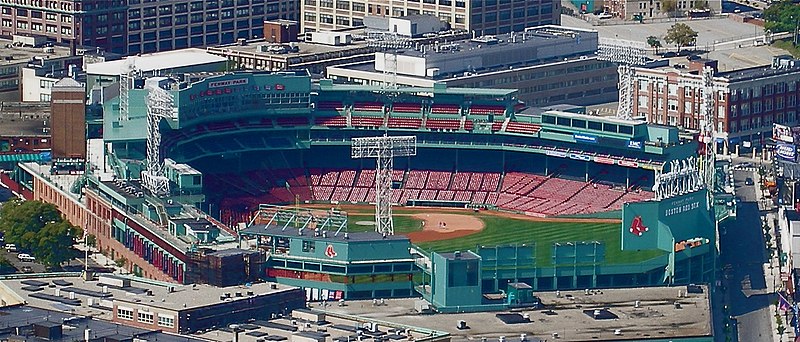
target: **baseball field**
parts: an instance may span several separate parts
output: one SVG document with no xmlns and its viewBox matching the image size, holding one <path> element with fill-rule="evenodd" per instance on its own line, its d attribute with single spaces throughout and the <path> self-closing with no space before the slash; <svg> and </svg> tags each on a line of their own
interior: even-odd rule
<svg viewBox="0 0 800 342">
<path fill-rule="evenodd" d="M 605 245 L 606 264 L 620 264 L 635 263 L 650 259 L 664 253 L 656 250 L 634 251 L 621 251 L 620 219 L 574 218 L 539 218 L 494 211 L 476 211 L 461 209 L 421 208 L 395 208 L 393 212 L 395 233 L 407 235 L 413 243 L 427 251 L 444 252 L 474 250 L 478 246 L 491 246 L 536 243 L 536 259 L 547 264 L 551 260 L 552 244 L 558 242 L 589 241 L 599 241 Z M 362 206 L 347 206 L 342 209 L 348 212 L 348 228 L 350 232 L 374 230 L 374 207 Z"/>
</svg>

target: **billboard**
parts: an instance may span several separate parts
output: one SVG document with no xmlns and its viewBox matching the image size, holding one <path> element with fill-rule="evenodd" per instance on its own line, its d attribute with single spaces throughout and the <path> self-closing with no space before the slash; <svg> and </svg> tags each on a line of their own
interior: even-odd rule
<svg viewBox="0 0 800 342">
<path fill-rule="evenodd" d="M 622 250 L 646 250 L 658 249 L 666 251 L 673 251 L 675 242 L 698 238 L 711 239 L 715 237 L 714 225 L 711 212 L 707 207 L 706 191 L 703 190 L 659 201 L 648 201 L 632 203 L 627 203 L 623 206 L 622 245 Z"/>
<path fill-rule="evenodd" d="M 789 143 L 777 142 L 775 149 L 775 154 L 780 158 L 787 161 L 796 162 L 797 158 L 797 150 L 795 145 Z"/>
<path fill-rule="evenodd" d="M 576 142 L 590 143 L 594 144 L 598 143 L 598 140 L 596 136 L 588 134 L 580 133 L 575 133 L 574 132 L 573 137 Z"/>
<path fill-rule="evenodd" d="M 796 141 L 795 138 L 796 131 L 791 127 L 775 123 L 773 125 L 773 130 L 772 139 L 776 141 L 789 143 L 793 143 Z"/>
</svg>

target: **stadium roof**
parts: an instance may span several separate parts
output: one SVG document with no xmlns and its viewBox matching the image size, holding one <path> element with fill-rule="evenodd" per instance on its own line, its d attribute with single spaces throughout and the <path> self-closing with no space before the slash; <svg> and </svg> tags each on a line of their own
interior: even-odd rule
<svg viewBox="0 0 800 342">
<path fill-rule="evenodd" d="M 646 121 L 636 120 L 629 120 L 621 119 L 614 117 L 610 117 L 598 116 L 583 114 L 567 112 L 556 110 L 550 110 L 541 114 L 548 114 L 566 118 L 589 120 L 606 122 L 625 125 L 632 125 L 646 124 Z"/>
<path fill-rule="evenodd" d="M 116 76 L 120 74 L 128 59 L 133 59 L 137 69 L 143 72 L 148 72 L 201 65 L 215 63 L 223 63 L 227 61 L 226 58 L 208 53 L 205 50 L 196 48 L 188 48 L 179 50 L 160 52 L 138 56 L 134 56 L 119 60 L 89 64 L 86 66 L 87 74 L 96 75 Z"/>
<path fill-rule="evenodd" d="M 321 81 L 319 85 L 321 90 L 330 91 L 340 91 L 344 92 L 357 91 L 389 92 L 402 93 L 429 93 L 447 95 L 467 95 L 490 96 L 508 96 L 516 94 L 519 91 L 515 89 L 493 88 L 448 88 L 444 86 L 424 87 L 401 87 L 394 89 L 389 89 L 379 86 L 340 84 L 333 84 L 330 82 Z"/>
<path fill-rule="evenodd" d="M 389 240 L 408 240 L 408 237 L 404 235 L 389 235 L 385 236 L 376 232 L 342 232 L 337 235 L 332 232 L 330 234 L 314 236 L 314 229 L 305 229 L 304 239 L 332 241 L 336 240 L 354 242 Z M 297 228 L 286 228 L 276 225 L 270 225 L 256 224 L 240 230 L 240 235 L 273 236 L 280 236 L 297 237 Z"/>
</svg>

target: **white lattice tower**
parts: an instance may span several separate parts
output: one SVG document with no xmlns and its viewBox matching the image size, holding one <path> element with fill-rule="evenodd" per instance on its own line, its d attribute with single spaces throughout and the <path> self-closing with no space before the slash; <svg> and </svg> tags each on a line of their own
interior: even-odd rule
<svg viewBox="0 0 800 342">
<path fill-rule="evenodd" d="M 710 194 L 712 194 L 714 189 L 716 150 L 715 142 L 717 130 L 716 123 L 716 115 L 715 111 L 716 107 L 714 99 L 715 94 L 715 90 L 713 78 L 713 69 L 710 67 L 705 67 L 702 74 L 703 80 L 701 91 L 702 97 L 701 108 L 701 133 L 700 137 L 704 146 L 704 151 L 703 158 L 701 162 L 702 178 L 704 183 Z"/>
<path fill-rule="evenodd" d="M 383 136 L 381 137 L 373 137 L 353 138 L 352 143 L 351 158 L 376 158 L 376 182 L 375 186 L 376 192 L 376 207 L 375 214 L 376 232 L 386 235 L 394 235 L 393 221 L 391 215 L 393 158 L 403 156 L 416 156 L 416 136 Z"/>
<path fill-rule="evenodd" d="M 129 93 L 136 70 L 135 61 L 135 57 L 129 57 L 125 62 L 120 73 L 120 86 L 119 121 L 125 121 L 129 120 Z"/>
<path fill-rule="evenodd" d="M 147 163 L 146 168 L 142 173 L 142 180 L 144 187 L 151 191 L 154 195 L 164 195 L 169 194 L 169 182 L 164 173 L 164 167 L 161 154 L 161 134 L 159 126 L 162 119 L 171 119 L 175 117 L 175 111 L 172 94 L 158 86 L 148 87 L 147 104 L 147 130 L 146 155 Z"/>
<path fill-rule="evenodd" d="M 618 72 L 619 84 L 619 96 L 617 117 L 621 119 L 630 120 L 633 114 L 633 105 L 635 73 L 633 66 L 645 65 L 646 61 L 646 47 L 642 46 L 641 43 L 614 39 L 601 39 L 598 44 L 597 54 L 599 59 L 608 61 L 619 64 Z"/>
</svg>

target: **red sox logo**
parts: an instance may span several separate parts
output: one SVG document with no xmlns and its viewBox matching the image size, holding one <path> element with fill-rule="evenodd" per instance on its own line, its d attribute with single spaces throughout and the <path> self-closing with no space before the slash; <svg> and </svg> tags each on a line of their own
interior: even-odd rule
<svg viewBox="0 0 800 342">
<path fill-rule="evenodd" d="M 633 220 L 630 228 L 629 231 L 635 235 L 640 236 L 645 232 L 646 232 L 650 229 L 649 228 L 643 225 L 641 216 L 635 216 Z"/>
<path fill-rule="evenodd" d="M 327 246 L 324 253 L 326 257 L 333 258 L 337 256 L 337 254 L 334 249 L 332 245 L 327 245 Z"/>
</svg>

